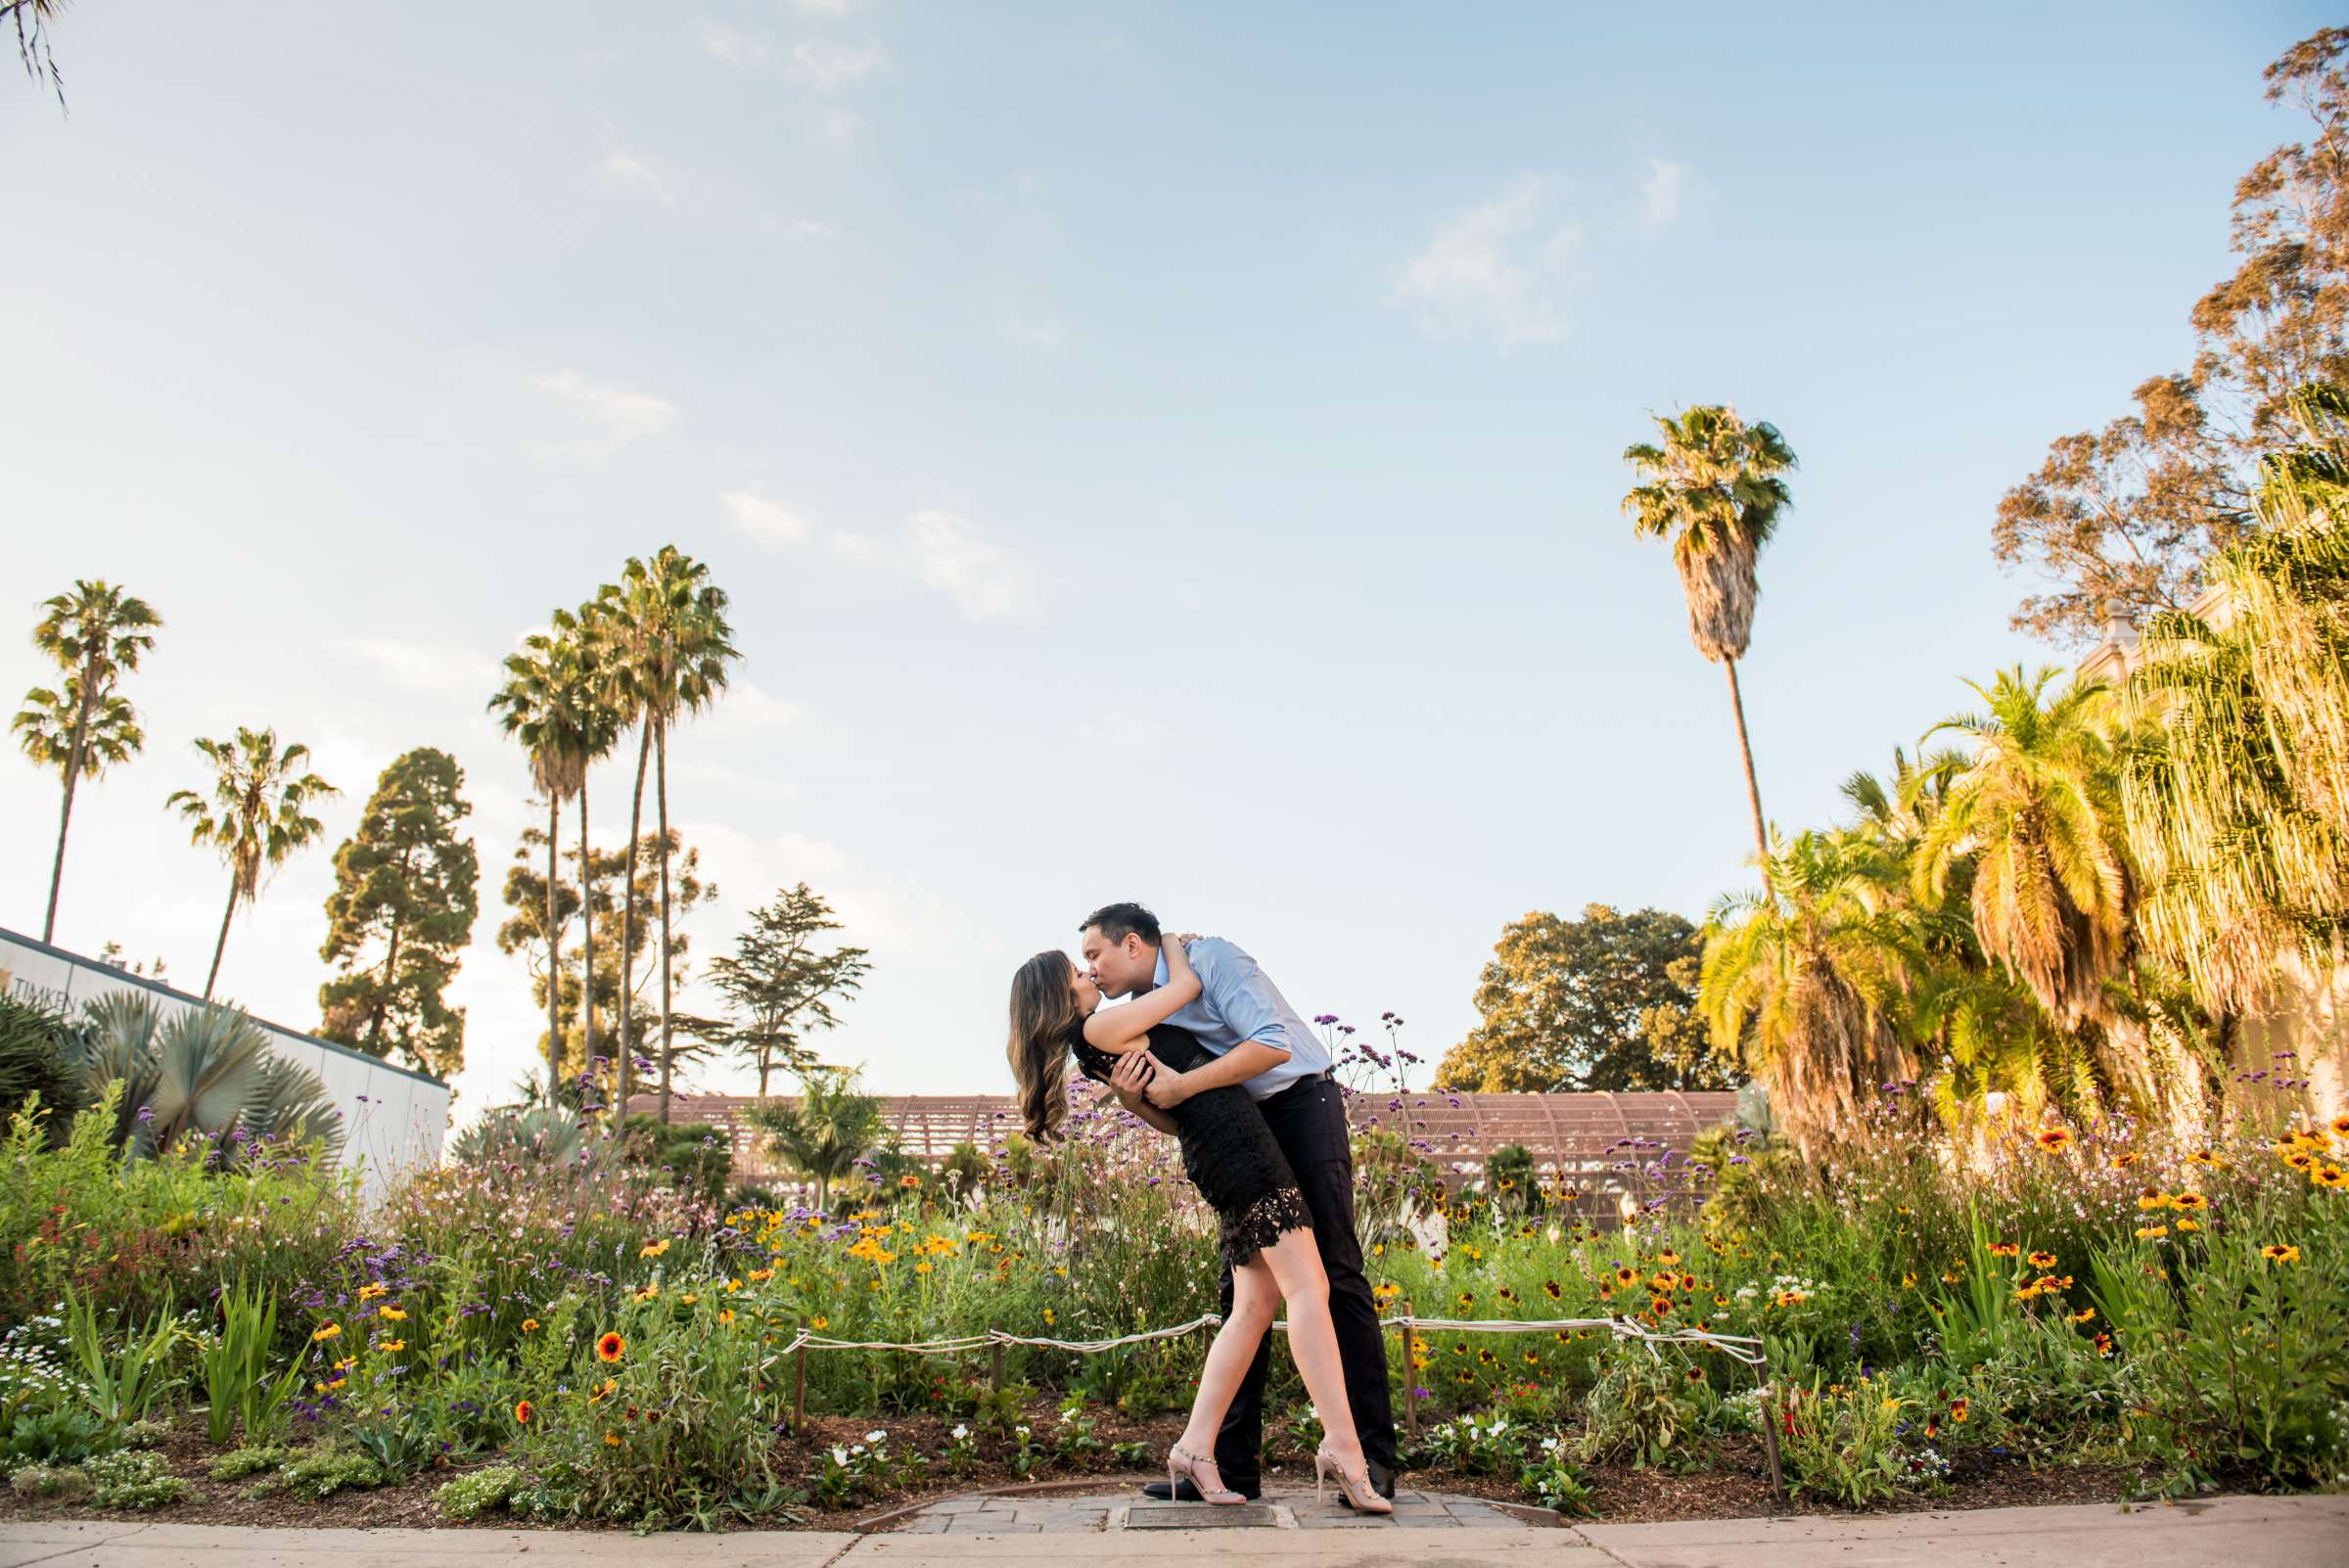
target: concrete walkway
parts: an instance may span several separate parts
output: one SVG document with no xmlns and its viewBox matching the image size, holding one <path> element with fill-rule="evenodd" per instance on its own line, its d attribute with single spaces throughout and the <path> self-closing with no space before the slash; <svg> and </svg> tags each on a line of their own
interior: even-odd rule
<svg viewBox="0 0 2349 1568">
<path fill-rule="evenodd" d="M 977 1563 L 1251 1562 L 1319 1568 L 1913 1568 L 2062 1564 L 2064 1568 L 2204 1568 L 2227 1563 L 2275 1563 L 2286 1568 L 2349 1568 L 2349 1497 L 2237 1498 L 2131 1510 L 2102 1505 L 1898 1515 L 1860 1519 L 1792 1518 L 1541 1529 L 1461 1521 L 1433 1532 L 1394 1524 L 1319 1531 L 1302 1528 L 1139 1529 L 1105 1541 L 1102 1531 L 1021 1531 L 966 1534 L 763 1532 L 717 1536 L 473 1530 L 279 1530 L 102 1522 L 0 1526 L 0 1568 L 426 1568 L 444 1563 L 473 1568 L 968 1568 Z"/>
</svg>

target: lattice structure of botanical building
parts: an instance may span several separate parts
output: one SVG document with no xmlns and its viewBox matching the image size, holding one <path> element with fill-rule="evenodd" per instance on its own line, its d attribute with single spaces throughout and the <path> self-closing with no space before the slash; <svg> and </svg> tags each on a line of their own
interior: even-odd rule
<svg viewBox="0 0 2349 1568">
<path fill-rule="evenodd" d="M 1394 1092 L 1369 1089 L 1349 1095 L 1349 1116 L 1358 1133 L 1377 1129 L 1403 1134 L 1452 1186 L 1477 1178 L 1494 1150 L 1512 1144 L 1526 1148 L 1545 1183 L 1589 1208 L 1605 1208 L 1601 1195 L 1652 1187 L 1639 1174 L 1685 1152 L 1701 1133 L 1732 1121 L 1737 1096 L 1730 1092 L 1447 1093 L 1432 1091 Z M 887 1120 L 900 1153 L 934 1167 L 961 1143 L 990 1154 L 1020 1126 L 1014 1100 L 1007 1094 L 884 1096 Z M 729 1137 L 737 1180 L 789 1179 L 767 1154 L 748 1112 L 759 1103 L 755 1095 L 676 1095 L 670 1120 L 714 1126 Z M 638 1094 L 629 1101 L 632 1115 L 657 1111 L 656 1097 Z"/>
</svg>

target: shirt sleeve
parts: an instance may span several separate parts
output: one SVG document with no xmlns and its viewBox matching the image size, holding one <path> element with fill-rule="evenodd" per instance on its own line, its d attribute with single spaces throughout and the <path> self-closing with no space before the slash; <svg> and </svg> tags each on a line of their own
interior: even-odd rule
<svg viewBox="0 0 2349 1568">
<path fill-rule="evenodd" d="M 1235 946 L 1214 938 L 1195 944 L 1189 953 L 1201 981 L 1204 995 L 1216 1017 L 1237 1037 L 1294 1055 L 1295 1046 L 1274 1003 L 1274 991 L 1253 958 Z"/>
</svg>

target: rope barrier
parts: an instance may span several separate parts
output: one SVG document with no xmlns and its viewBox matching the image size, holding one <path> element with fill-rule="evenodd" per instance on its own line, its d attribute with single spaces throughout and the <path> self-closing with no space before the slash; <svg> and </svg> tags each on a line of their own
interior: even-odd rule
<svg viewBox="0 0 2349 1568">
<path fill-rule="evenodd" d="M 922 1342 L 887 1342 L 841 1340 L 803 1329 L 775 1354 L 788 1356 L 801 1350 L 900 1352 L 925 1356 L 962 1354 L 991 1346 L 1021 1346 L 1090 1356 L 1137 1344 L 1179 1338 L 1204 1328 L 1221 1326 L 1221 1315 L 1210 1312 L 1180 1325 L 1140 1331 L 1108 1339 L 1073 1340 L 1020 1335 L 993 1328 L 978 1334 Z M 1382 1325 L 1456 1333 L 1531 1333 L 1589 1329 L 1604 1330 L 1617 1339 L 1638 1342 L 1654 1356 L 1659 1345 L 1699 1346 L 1716 1350 L 1750 1366 L 1766 1364 L 1759 1338 L 1692 1329 L 1656 1332 L 1620 1317 L 1533 1320 L 1440 1318 L 1401 1314 L 1381 1320 Z M 1286 1319 L 1273 1322 L 1274 1331 L 1287 1332 Z"/>
</svg>

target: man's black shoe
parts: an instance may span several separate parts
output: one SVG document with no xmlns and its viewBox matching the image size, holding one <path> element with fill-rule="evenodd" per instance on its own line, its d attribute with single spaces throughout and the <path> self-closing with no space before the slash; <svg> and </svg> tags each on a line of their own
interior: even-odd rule
<svg viewBox="0 0 2349 1568">
<path fill-rule="evenodd" d="M 1186 1479 L 1171 1488 L 1167 1481 L 1155 1481 L 1143 1484 L 1142 1491 L 1147 1498 L 1160 1501 L 1201 1502 L 1203 1499 L 1193 1484 Z M 1245 1487 L 1233 1488 L 1250 1501 L 1259 1500 L 1261 1494 L 1259 1490 Z"/>
<path fill-rule="evenodd" d="M 1391 1501 L 1395 1493 L 1395 1473 L 1374 1461 L 1365 1459 L 1365 1468 L 1370 1483 L 1379 1496 Z M 1339 1493 L 1340 1502 L 1351 1510 L 1354 1504 L 1341 1486 Z"/>
</svg>

